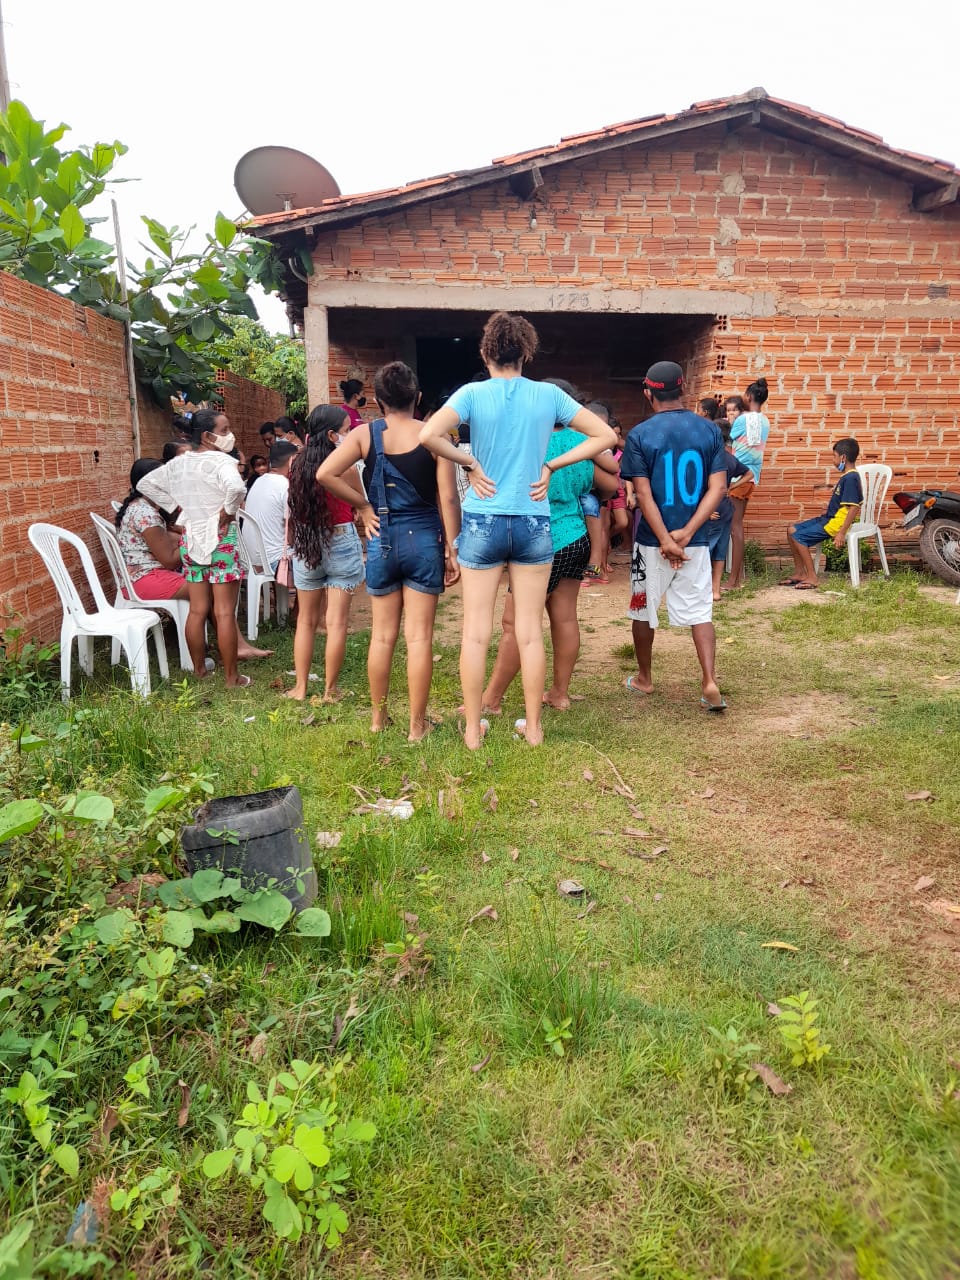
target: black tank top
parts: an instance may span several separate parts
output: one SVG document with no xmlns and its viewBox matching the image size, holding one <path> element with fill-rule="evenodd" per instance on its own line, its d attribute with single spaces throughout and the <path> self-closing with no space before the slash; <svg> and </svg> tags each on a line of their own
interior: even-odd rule
<svg viewBox="0 0 960 1280">
<path fill-rule="evenodd" d="M 436 507 L 438 494 L 436 457 L 424 446 L 419 444 L 412 450 L 401 454 L 385 453 L 387 459 L 414 487 L 426 505 Z M 373 475 L 375 452 L 372 443 L 365 460 L 363 475 L 364 488 L 369 493 Z"/>
</svg>

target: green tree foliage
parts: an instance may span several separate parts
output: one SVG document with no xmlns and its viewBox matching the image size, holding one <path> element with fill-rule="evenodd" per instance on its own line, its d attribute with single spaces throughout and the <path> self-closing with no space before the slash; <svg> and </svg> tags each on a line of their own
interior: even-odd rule
<svg viewBox="0 0 960 1280">
<path fill-rule="evenodd" d="M 230 321 L 232 333 L 217 337 L 215 341 L 215 359 L 218 364 L 256 382 L 281 392 L 286 397 L 286 412 L 293 416 L 304 416 L 308 410 L 305 349 L 302 341 L 283 335 L 270 334 L 259 321 L 240 316 Z"/>
<path fill-rule="evenodd" d="M 50 131 L 16 100 L 0 118 L 0 149 L 6 161 L 0 167 L 0 268 L 62 294 L 111 318 L 131 321 L 137 374 L 162 404 L 172 392 L 184 390 L 191 399 L 203 398 L 214 384 L 213 337 L 232 335 L 229 317 L 243 316 L 255 321 L 257 312 L 248 291 L 253 283 L 270 292 L 279 285 L 279 267 L 269 244 L 238 233 L 235 223 L 220 212 L 202 247 L 187 249 L 193 228 L 165 227 L 151 218 L 143 217 L 149 243 L 142 268 L 125 262 L 129 303 L 124 307 L 114 245 L 93 235 L 93 227 L 104 219 L 91 215 L 90 205 L 106 191 L 114 163 L 127 150 L 121 142 L 101 143 L 68 151 L 58 146 L 68 127 L 61 124 Z"/>
</svg>

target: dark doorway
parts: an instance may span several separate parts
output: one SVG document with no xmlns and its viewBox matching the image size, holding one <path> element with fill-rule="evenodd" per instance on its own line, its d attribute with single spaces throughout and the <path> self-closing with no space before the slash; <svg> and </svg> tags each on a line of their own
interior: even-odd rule
<svg viewBox="0 0 960 1280">
<path fill-rule="evenodd" d="M 429 412 L 442 405 L 452 392 L 484 370 L 479 354 L 479 332 L 467 332 L 461 335 L 437 337 L 417 337 L 416 342 L 416 368 L 422 391 L 424 412 Z"/>
</svg>

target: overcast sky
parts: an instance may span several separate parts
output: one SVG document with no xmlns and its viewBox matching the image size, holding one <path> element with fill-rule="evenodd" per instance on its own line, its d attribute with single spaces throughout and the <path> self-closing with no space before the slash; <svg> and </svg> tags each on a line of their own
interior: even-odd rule
<svg viewBox="0 0 960 1280">
<path fill-rule="evenodd" d="M 131 148 L 116 172 L 140 180 L 118 188 L 127 256 L 135 257 L 141 212 L 167 223 L 211 227 L 217 209 L 236 216 L 242 207 L 232 184 L 235 162 L 256 145 L 281 144 L 307 151 L 326 164 L 345 193 L 368 190 L 486 163 L 493 158 L 617 121 L 686 108 L 694 101 L 742 93 L 754 85 L 881 135 L 890 144 L 960 163 L 958 91 L 948 63 L 960 40 L 960 7 L 955 0 L 879 0 L 869 7 L 856 0 L 771 0 L 751 6 L 687 0 L 629 5 L 622 0 L 471 5 L 443 0 L 382 0 L 312 4 L 305 0 L 164 0 L 101 0 L 86 7 L 74 0 L 2 0 L 10 90 L 50 125 L 66 121 L 74 144 L 119 138 Z M 267 299 L 260 314 L 271 329 L 285 328 L 283 307 Z"/>
</svg>

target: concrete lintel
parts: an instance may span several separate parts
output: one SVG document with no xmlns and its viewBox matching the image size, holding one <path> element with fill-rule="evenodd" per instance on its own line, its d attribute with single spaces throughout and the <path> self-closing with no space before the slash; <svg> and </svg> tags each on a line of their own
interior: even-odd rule
<svg viewBox="0 0 960 1280">
<path fill-rule="evenodd" d="M 751 293 L 729 290 L 664 288 L 622 289 L 489 285 L 441 285 L 425 283 L 377 282 L 362 280 L 327 280 L 315 275 L 310 279 L 308 313 L 316 305 L 332 308 L 349 308 L 494 311 L 505 310 L 539 313 L 727 315 L 733 317 L 767 317 L 776 313 L 776 296 L 768 290 Z"/>
</svg>

